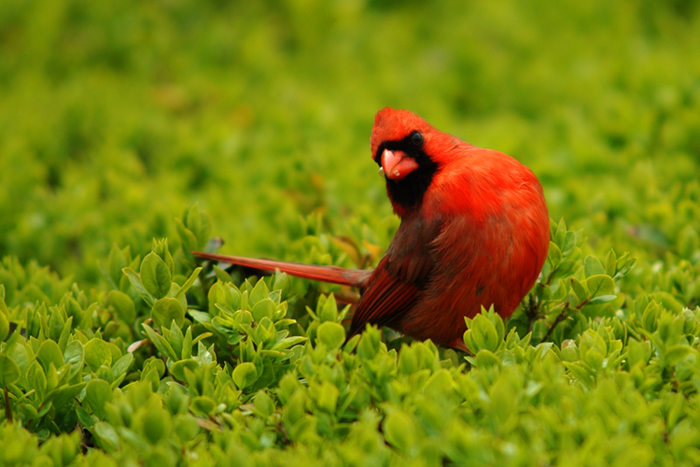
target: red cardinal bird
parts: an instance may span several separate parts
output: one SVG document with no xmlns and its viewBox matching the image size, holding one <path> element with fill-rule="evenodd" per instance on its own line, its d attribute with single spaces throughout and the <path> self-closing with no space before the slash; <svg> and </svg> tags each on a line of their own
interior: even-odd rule
<svg viewBox="0 0 700 467">
<path fill-rule="evenodd" d="M 482 307 L 492 305 L 501 316 L 508 317 L 534 284 L 546 258 L 549 244 L 549 216 L 541 185 L 532 171 L 508 155 L 492 150 L 479 148 L 439 131 L 410 111 L 385 108 L 376 115 L 371 137 L 372 156 L 386 179 L 387 191 L 394 211 L 401 219 L 400 227 L 386 253 L 375 270 L 353 270 L 336 267 L 316 266 L 194 252 L 195 256 L 271 271 L 277 269 L 299 277 L 358 287 L 362 292 L 350 328 L 350 336 L 362 331 L 367 323 L 386 326 L 418 339 L 430 339 L 439 344 L 465 349 L 462 337 L 466 329 L 464 317 L 474 317 Z"/>
</svg>

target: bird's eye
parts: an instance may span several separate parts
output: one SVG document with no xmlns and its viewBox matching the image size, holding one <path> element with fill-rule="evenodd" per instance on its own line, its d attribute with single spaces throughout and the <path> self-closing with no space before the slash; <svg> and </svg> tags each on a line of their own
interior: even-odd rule
<svg viewBox="0 0 700 467">
<path fill-rule="evenodd" d="M 416 131 L 413 131 L 409 137 L 411 143 L 417 146 L 419 146 L 423 144 L 423 136 L 420 132 Z"/>
</svg>

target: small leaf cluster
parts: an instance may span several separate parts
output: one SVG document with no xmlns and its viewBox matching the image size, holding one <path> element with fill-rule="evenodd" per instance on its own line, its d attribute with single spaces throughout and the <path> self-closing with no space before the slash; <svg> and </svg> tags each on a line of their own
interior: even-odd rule
<svg viewBox="0 0 700 467">
<path fill-rule="evenodd" d="M 625 301 L 625 295 L 619 291 L 619 282 L 636 266 L 637 258 L 631 258 L 627 252 L 618 258 L 614 250 L 610 250 L 603 261 L 592 255 L 583 256 L 581 246 L 585 240 L 575 231 L 567 228 L 563 218 L 559 223 L 551 222 L 551 240 L 547 258 L 539 278 L 532 292 L 515 313 L 509 324 L 509 328 L 516 327 L 521 335 L 531 331 L 537 340 L 547 340 L 551 337 L 557 342 L 573 337 L 585 330 L 587 319 L 595 317 L 614 317 Z"/>
</svg>

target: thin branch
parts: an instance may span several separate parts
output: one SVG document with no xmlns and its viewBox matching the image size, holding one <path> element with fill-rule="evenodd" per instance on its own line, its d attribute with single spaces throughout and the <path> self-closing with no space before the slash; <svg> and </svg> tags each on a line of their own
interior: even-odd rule
<svg viewBox="0 0 700 467">
<path fill-rule="evenodd" d="M 568 317 L 566 312 L 569 309 L 568 304 L 563 311 L 556 317 L 554 323 L 552 324 L 543 338 L 541 342 L 544 342 L 548 340 L 553 332 L 555 328 L 558 324 L 562 322 Z"/>
<path fill-rule="evenodd" d="M 528 318 L 529 323 L 528 328 L 528 332 L 532 332 L 535 323 L 541 316 L 538 312 L 539 305 L 536 302 L 536 297 L 534 293 L 531 293 L 528 297 L 528 302 L 525 313 Z"/>
<path fill-rule="evenodd" d="M 9 387 L 5 386 L 5 400 L 6 408 L 5 406 L 6 416 L 7 420 L 11 423 L 13 422 L 13 417 L 12 412 L 9 395 L 8 388 Z"/>
<path fill-rule="evenodd" d="M 570 308 L 569 303 L 565 301 L 564 308 L 560 314 L 556 317 L 554 322 L 548 330 L 541 342 L 544 342 L 548 340 L 557 325 L 562 322 L 569 317 L 567 312 Z M 575 307 L 576 310 L 580 310 L 582 308 L 590 301 L 590 297 L 588 297 Z"/>
</svg>

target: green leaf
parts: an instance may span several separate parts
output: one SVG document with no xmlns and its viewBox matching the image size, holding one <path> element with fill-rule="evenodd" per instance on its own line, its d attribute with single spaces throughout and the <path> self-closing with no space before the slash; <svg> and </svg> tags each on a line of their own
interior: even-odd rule
<svg viewBox="0 0 700 467">
<path fill-rule="evenodd" d="M 620 279 L 626 275 L 630 270 L 634 268 L 637 262 L 637 258 L 627 258 L 627 252 L 618 261 L 616 274 L 614 276 L 614 280 L 616 281 Z"/>
<path fill-rule="evenodd" d="M 290 336 L 292 337 L 287 337 L 280 340 L 276 342 L 273 346 L 271 350 L 281 350 L 289 348 L 301 343 L 305 342 L 308 338 L 303 336 Z M 359 336 L 356 337 L 359 339 Z"/>
<path fill-rule="evenodd" d="M 156 347 L 164 357 L 177 361 L 179 357 L 175 352 L 173 348 L 167 340 L 162 336 L 156 333 L 151 327 L 144 323 L 142 325 L 149 339 Z"/>
<path fill-rule="evenodd" d="M 101 419 L 105 418 L 106 413 L 104 409 L 106 404 L 112 401 L 112 390 L 109 383 L 106 381 L 98 378 L 94 378 L 89 381 L 86 387 L 86 393 L 85 400 L 96 416 Z"/>
<path fill-rule="evenodd" d="M 576 248 L 577 242 L 578 241 L 576 233 L 570 230 L 566 232 L 563 243 L 561 244 L 561 248 L 562 254 L 564 259 L 568 259 L 574 252 Z"/>
<path fill-rule="evenodd" d="M 357 345 L 357 353 L 362 360 L 370 360 L 374 358 L 379 349 L 381 338 L 381 331 L 375 326 L 368 324 L 365 330 L 362 334 Z"/>
<path fill-rule="evenodd" d="M 83 319 L 83 311 L 78 301 L 69 295 L 65 295 L 61 302 L 65 305 L 65 310 L 69 320 L 72 318 L 73 324 L 66 329 L 64 325 L 63 331 L 67 338 L 70 332 L 70 327 L 78 327 L 81 323 Z"/>
<path fill-rule="evenodd" d="M 339 323 L 332 321 L 325 321 L 318 326 L 317 331 L 317 339 L 329 348 L 333 349 L 338 348 L 344 343 L 346 334 L 343 326 Z"/>
<path fill-rule="evenodd" d="M 27 371 L 31 363 L 34 359 L 34 354 L 31 346 L 14 339 L 14 336 L 17 336 L 17 333 L 14 333 L 4 350 L 4 354 L 12 359 L 19 367 L 21 372 Z"/>
<path fill-rule="evenodd" d="M 502 341 L 499 337 L 497 330 L 493 323 L 482 314 L 481 313 L 476 315 L 472 322 L 471 330 L 472 332 L 472 337 L 479 349 L 484 349 L 491 350 L 492 352 L 497 350 Z"/>
<path fill-rule="evenodd" d="M 418 360 L 416 354 L 413 347 L 409 347 L 405 344 L 403 344 L 399 353 L 398 364 L 398 368 L 401 373 L 406 375 L 410 375 L 418 370 Z"/>
<path fill-rule="evenodd" d="M 650 295 L 655 301 L 660 302 L 662 306 L 671 311 L 675 314 L 680 314 L 684 308 L 682 304 L 671 294 L 667 292 L 656 292 Z"/>
<path fill-rule="evenodd" d="M 5 278 L 0 275 L 0 314 L 3 314 L 7 319 L 8 315 L 8 310 L 6 302 L 6 294 L 5 285 L 1 283 L 4 280 L 9 280 Z M 2 269 L 0 269 L 0 272 L 2 272 Z"/>
<path fill-rule="evenodd" d="M 260 390 L 256 395 L 254 399 L 255 409 L 260 415 L 264 417 L 268 417 L 273 414 L 275 409 L 274 404 L 267 392 Z"/>
<path fill-rule="evenodd" d="M 202 395 L 203 396 L 197 396 L 193 398 L 190 404 L 190 407 L 194 412 L 203 416 L 208 416 L 213 415 L 217 407 L 216 401 L 210 397 Z"/>
<path fill-rule="evenodd" d="M 589 295 L 583 284 L 576 278 L 572 277 L 570 280 L 572 289 L 579 300 L 579 301 L 583 301 L 584 299 L 588 298 Z"/>
<path fill-rule="evenodd" d="M 124 251 L 128 251 L 128 247 L 123 251 L 115 244 L 113 244 L 108 259 L 108 269 L 106 277 L 107 277 L 113 289 L 118 289 L 118 284 L 120 280 L 122 269 L 128 266 L 128 258 Z"/>
<path fill-rule="evenodd" d="M 592 373 L 586 368 L 581 364 L 577 362 L 572 363 L 568 362 L 563 362 L 564 366 L 568 369 L 577 380 L 584 384 L 588 388 L 592 388 L 594 381 L 594 377 Z"/>
<path fill-rule="evenodd" d="M 290 287 L 290 281 L 289 276 L 285 273 L 278 271 L 275 274 L 273 286 L 273 290 L 288 290 Z"/>
<path fill-rule="evenodd" d="M 118 290 L 113 290 L 109 292 L 107 300 L 109 304 L 113 307 L 121 320 L 127 323 L 132 323 L 136 317 L 134 301 L 128 295 Z"/>
<path fill-rule="evenodd" d="M 151 311 L 151 317 L 153 320 L 155 327 L 160 329 L 170 327 L 173 320 L 180 328 L 184 325 L 185 317 L 185 312 L 179 300 L 167 297 L 166 298 L 162 298 L 155 303 Z"/>
<path fill-rule="evenodd" d="M 181 358 L 186 359 L 191 358 L 192 354 L 192 347 L 194 343 L 192 337 L 192 328 L 190 325 L 187 329 L 184 337 L 182 343 L 182 347 Z M 203 338 L 201 334 L 198 338 L 199 339 Z M 171 328 L 172 331 L 172 325 Z"/>
<path fill-rule="evenodd" d="M 147 410 L 143 418 L 143 433 L 146 439 L 152 444 L 157 444 L 158 442 L 167 438 L 170 432 L 171 422 L 171 417 L 167 410 L 159 406 L 151 405 Z"/>
<path fill-rule="evenodd" d="M 510 377 L 509 373 L 505 373 L 495 381 L 490 391 L 490 404 L 491 412 L 500 423 L 504 424 L 517 413 L 517 394 L 514 382 Z"/>
<path fill-rule="evenodd" d="M 217 278 L 223 283 L 233 283 L 233 279 L 229 273 L 215 265 L 213 265 L 212 268 Z"/>
<path fill-rule="evenodd" d="M 198 362 L 193 359 L 184 359 L 173 363 L 169 367 L 169 371 L 177 380 L 181 381 L 185 381 L 185 368 L 188 368 L 189 370 L 194 372 L 200 366 Z"/>
<path fill-rule="evenodd" d="M 588 364 L 590 368 L 594 369 L 595 371 L 599 371 L 602 367 L 605 356 L 602 352 L 594 348 L 590 348 L 586 352 L 582 352 L 582 357 L 584 361 Z"/>
<path fill-rule="evenodd" d="M 269 294 L 269 290 L 264 280 L 260 279 L 257 283 L 253 289 L 250 293 L 249 298 L 251 304 L 255 304 L 263 299 L 267 299 Z"/>
<path fill-rule="evenodd" d="M 587 256 L 584 261 L 584 269 L 586 277 L 597 275 L 605 275 L 605 269 L 600 261 L 596 258 L 592 256 Z"/>
<path fill-rule="evenodd" d="M 198 311 L 190 309 L 191 310 L 188 310 L 189 315 L 193 317 L 196 321 L 203 324 L 207 324 L 211 323 L 211 317 L 212 317 L 209 313 L 203 312 Z"/>
<path fill-rule="evenodd" d="M 64 364 L 63 353 L 57 343 L 51 340 L 45 340 L 41 345 L 37 353 L 37 358 L 42 364 L 44 370 L 48 370 L 50 363 L 54 363 L 55 368 L 61 368 Z"/>
<path fill-rule="evenodd" d="M 335 298 L 333 294 L 329 294 L 327 298 L 319 310 L 318 306 L 316 312 L 316 313 L 321 321 L 337 321 L 338 315 L 337 304 Z"/>
<path fill-rule="evenodd" d="M 336 386 L 327 380 L 325 380 L 318 389 L 316 404 L 319 409 L 327 413 L 335 413 L 336 408 L 339 395 L 339 391 Z"/>
<path fill-rule="evenodd" d="M 556 268 L 562 260 L 562 254 L 560 249 L 554 242 L 550 242 L 549 250 L 547 260 L 553 268 Z"/>
<path fill-rule="evenodd" d="M 168 239 L 164 238 L 157 241 L 154 237 L 152 244 L 152 252 L 162 259 L 168 268 L 168 269 L 172 277 L 174 273 L 174 263 L 170 252 L 168 246 Z"/>
<path fill-rule="evenodd" d="M 267 298 L 265 298 L 255 303 L 251 311 L 253 318 L 256 322 L 260 322 L 265 317 L 272 319 L 276 306 L 274 302 Z"/>
<path fill-rule="evenodd" d="M 481 349 L 476 355 L 476 366 L 479 368 L 498 367 L 502 366 L 502 362 L 500 358 L 494 353 L 485 349 Z"/>
<path fill-rule="evenodd" d="M 594 275 L 590 276 L 586 279 L 586 286 L 589 292 L 591 297 L 596 297 L 602 295 L 608 295 L 613 294 L 615 288 L 615 284 L 613 280 L 610 276 L 603 274 L 598 275 Z"/>
<path fill-rule="evenodd" d="M 418 439 L 418 435 L 416 426 L 412 418 L 407 414 L 400 410 L 396 409 L 391 411 L 386 417 L 382 425 L 385 438 L 389 444 L 403 452 L 409 452 L 412 447 L 416 446 Z"/>
<path fill-rule="evenodd" d="M 186 293 L 189 288 L 193 285 L 200 273 L 202 269 L 201 267 L 197 267 L 192 273 L 187 280 L 182 286 L 174 298 L 178 299 Z"/>
<path fill-rule="evenodd" d="M 7 337 L 9 333 L 9 321 L 4 312 L 0 311 L 0 342 L 3 342 Z"/>
<path fill-rule="evenodd" d="M 560 278 L 566 277 L 574 273 L 577 268 L 578 264 L 576 261 L 570 260 L 562 260 L 559 264 L 554 271 L 551 276 L 552 280 Z"/>
<path fill-rule="evenodd" d="M 180 238 L 182 242 L 183 250 L 188 251 L 197 250 L 198 246 L 196 237 L 194 233 L 185 226 L 181 220 L 176 219 L 176 229 Z"/>
<path fill-rule="evenodd" d="M 141 265 L 140 272 L 141 280 L 145 289 L 156 299 L 160 299 L 166 296 L 170 290 L 172 281 L 170 271 L 165 262 L 155 253 L 151 251 L 144 259 Z"/>
<path fill-rule="evenodd" d="M 20 369 L 14 361 L 7 356 L 0 354 L 0 388 L 6 387 L 18 381 L 21 375 Z"/>
<path fill-rule="evenodd" d="M 554 224 L 550 218 L 550 227 L 551 235 L 553 242 L 559 245 L 563 245 L 567 231 L 565 220 L 562 217 L 559 222 L 560 223 Z"/>
<path fill-rule="evenodd" d="M 665 362 L 669 365 L 673 366 L 678 364 L 690 354 L 694 350 L 688 346 L 679 345 L 675 345 L 667 348 L 663 354 Z"/>
<path fill-rule="evenodd" d="M 184 215 L 183 222 L 189 231 L 191 231 L 196 239 L 196 247 L 202 249 L 208 242 L 211 232 L 212 224 L 211 219 L 205 211 L 200 210 L 198 204 L 194 203 Z"/>
<path fill-rule="evenodd" d="M 155 300 L 151 294 L 147 291 L 142 282 L 140 275 L 130 268 L 124 268 L 122 271 L 128 278 L 132 286 L 148 305 L 152 307 Z"/>
<path fill-rule="evenodd" d="M 303 391 L 297 390 L 292 393 L 284 407 L 283 418 L 289 425 L 293 425 L 303 417 L 305 413 L 306 397 Z"/>
<path fill-rule="evenodd" d="M 641 342 L 636 340 L 637 339 L 630 338 L 626 347 L 629 366 L 631 368 L 638 364 L 646 365 L 650 358 L 652 353 L 651 345 L 649 341 L 645 341 Z"/>
<path fill-rule="evenodd" d="M 199 432 L 198 419 L 188 414 L 179 414 L 174 417 L 173 424 L 174 431 L 176 432 L 181 441 L 188 442 L 194 439 Z"/>
<path fill-rule="evenodd" d="M 115 362 L 112 366 L 112 371 L 114 380 L 118 383 L 121 378 L 125 377 L 128 369 L 133 361 L 133 354 L 127 352 Z"/>
<path fill-rule="evenodd" d="M 234 382 L 238 388 L 243 389 L 248 387 L 252 385 L 257 379 L 258 375 L 256 367 L 253 363 L 249 362 L 244 362 L 238 364 L 235 368 L 232 375 Z"/>
<path fill-rule="evenodd" d="M 85 360 L 86 362 L 93 372 L 98 370 L 102 365 L 110 367 L 112 362 L 112 352 L 109 348 L 110 344 L 99 338 L 93 338 L 85 344 Z"/>
<path fill-rule="evenodd" d="M 83 369 L 85 353 L 84 346 L 80 341 L 76 340 L 68 344 L 64 353 L 64 362 L 71 365 L 71 378 L 79 373 Z"/>
<path fill-rule="evenodd" d="M 612 295 L 604 295 L 598 296 L 590 300 L 587 304 L 592 306 L 594 305 L 598 305 L 611 302 L 617 298 L 617 295 L 616 295 L 610 294 Z"/>
<path fill-rule="evenodd" d="M 688 225 L 679 232 L 677 239 L 677 248 L 679 256 L 686 259 L 691 259 L 696 251 L 700 250 L 700 237 L 696 231 L 691 225 Z"/>
<path fill-rule="evenodd" d="M 29 368 L 26 374 L 27 381 L 33 389 L 37 391 L 37 393 L 42 401 L 44 397 L 47 386 L 47 381 L 46 374 L 41 365 L 38 361 L 35 361 Z"/>
<path fill-rule="evenodd" d="M 120 446 L 120 439 L 114 427 L 111 423 L 100 421 L 94 424 L 93 430 L 102 447 L 108 452 L 118 450 Z"/>
<path fill-rule="evenodd" d="M 55 407 L 64 407 L 69 403 L 71 403 L 84 389 L 87 384 L 84 382 L 72 385 L 63 385 L 52 391 L 46 397 L 45 403 L 52 402 Z"/>
<path fill-rule="evenodd" d="M 661 311 L 661 306 L 652 300 L 648 303 L 643 312 L 642 317 L 642 323 L 643 327 L 646 331 L 651 332 L 655 331 L 658 318 Z"/>
<path fill-rule="evenodd" d="M 49 328 L 49 334 L 46 336 L 55 341 L 58 342 L 64 327 L 65 323 L 64 315 L 65 307 L 52 307 L 50 313 L 48 322 Z"/>
<path fill-rule="evenodd" d="M 617 257 L 613 249 L 611 249 L 606 256 L 605 274 L 611 277 L 615 275 L 616 271 Z"/>
</svg>

